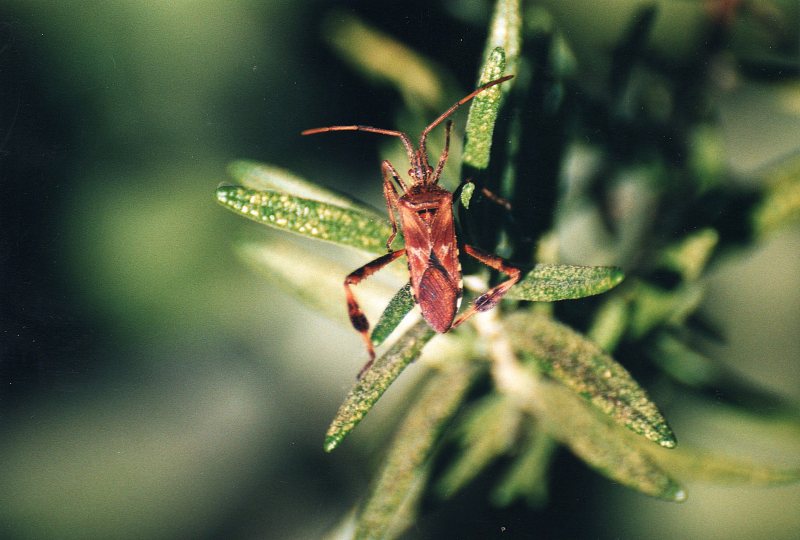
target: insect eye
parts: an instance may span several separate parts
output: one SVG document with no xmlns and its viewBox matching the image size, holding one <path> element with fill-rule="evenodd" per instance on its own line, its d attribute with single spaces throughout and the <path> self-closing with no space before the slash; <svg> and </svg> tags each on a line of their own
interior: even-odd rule
<svg viewBox="0 0 800 540">
<path fill-rule="evenodd" d="M 415 171 L 416 170 L 412 168 L 410 169 L 409 169 L 407 173 L 410 177 L 414 177 L 416 176 Z"/>
</svg>

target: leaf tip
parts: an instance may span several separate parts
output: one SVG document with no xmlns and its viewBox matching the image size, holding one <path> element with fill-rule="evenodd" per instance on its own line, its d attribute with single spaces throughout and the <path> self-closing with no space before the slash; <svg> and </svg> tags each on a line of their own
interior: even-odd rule
<svg viewBox="0 0 800 540">
<path fill-rule="evenodd" d="M 687 491 L 677 484 L 673 484 L 669 490 L 664 494 L 664 498 L 671 501 L 680 503 L 686 501 L 688 497 Z"/>
<path fill-rule="evenodd" d="M 674 449 L 677 445 L 677 441 L 674 436 L 670 433 L 657 441 L 659 445 L 665 448 L 670 449 Z"/>
<path fill-rule="evenodd" d="M 216 197 L 217 201 L 224 205 L 229 203 L 231 193 L 237 188 L 228 184 L 223 183 L 218 186 L 215 192 Z"/>
<path fill-rule="evenodd" d="M 625 274 L 623 270 L 618 267 L 612 267 L 609 274 L 610 288 L 616 287 L 618 285 L 625 279 Z"/>
<path fill-rule="evenodd" d="M 323 446 L 324 452 L 328 453 L 332 452 L 338 445 L 341 441 L 342 438 L 339 436 L 333 435 L 329 435 L 325 437 Z"/>
</svg>

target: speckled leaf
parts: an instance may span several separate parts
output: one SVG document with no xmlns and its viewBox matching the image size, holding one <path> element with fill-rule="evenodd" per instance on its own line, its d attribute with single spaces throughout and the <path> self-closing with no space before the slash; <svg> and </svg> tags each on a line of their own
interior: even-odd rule
<svg viewBox="0 0 800 540">
<path fill-rule="evenodd" d="M 618 423 L 660 445 L 669 448 L 675 447 L 676 441 L 674 435 L 656 406 L 626 370 L 592 342 L 573 330 L 546 317 L 531 313 L 518 313 L 508 317 L 506 326 L 515 349 L 525 358 L 533 361 L 538 368 L 560 382 Z"/>
<path fill-rule="evenodd" d="M 228 173 L 240 184 L 247 189 L 277 191 L 293 196 L 331 204 L 340 207 L 355 209 L 378 220 L 385 219 L 382 214 L 367 205 L 348 196 L 304 179 L 286 170 L 267 164 L 244 160 L 233 161 L 228 166 Z"/>
<path fill-rule="evenodd" d="M 587 297 L 605 292 L 619 284 L 624 278 L 624 273 L 619 268 L 564 265 L 554 265 L 538 264 L 515 285 L 510 289 L 505 298 L 514 300 L 543 301 L 554 301 Z"/>
<path fill-rule="evenodd" d="M 491 461 L 508 451 L 515 441 L 522 416 L 511 400 L 504 396 L 496 394 L 491 394 L 474 404 L 459 426 L 456 433 L 461 449 L 460 453 L 447 470 L 439 482 L 438 491 L 441 496 L 450 497 L 479 474 Z"/>
<path fill-rule="evenodd" d="M 411 291 L 410 281 L 400 289 L 393 297 L 377 322 L 371 335 L 371 340 L 376 347 L 382 344 L 395 329 L 416 304 Z"/>
<path fill-rule="evenodd" d="M 509 83 L 504 83 L 492 87 L 479 94 L 473 99 L 469 112 L 466 129 L 466 142 L 463 153 L 463 163 L 479 169 L 484 169 L 488 167 L 495 123 L 502 100 L 503 93 L 501 87 Z M 504 76 L 506 62 L 504 49 L 497 47 L 490 54 L 485 64 L 479 82 L 479 86 Z"/>
<path fill-rule="evenodd" d="M 434 373 L 408 412 L 389 448 L 389 453 L 383 460 L 383 467 L 357 519 L 355 539 L 397 538 L 415 519 L 419 499 L 430 472 L 431 458 L 442 429 L 454 415 L 480 370 L 480 363 L 456 361 L 442 365 L 442 371 Z"/>
<path fill-rule="evenodd" d="M 351 390 L 341 406 L 327 432 L 324 444 L 325 451 L 329 452 L 336 448 L 341 441 L 363 418 L 391 384 L 407 366 L 419 356 L 423 347 L 435 334 L 423 320 L 415 325 L 383 355 L 376 359 L 372 366 L 364 373 Z"/>
<path fill-rule="evenodd" d="M 298 197 L 271 190 L 255 190 L 237 186 L 220 186 L 216 193 L 219 202 L 235 212 L 248 218 L 272 227 L 312 238 L 331 242 L 378 254 L 386 254 L 386 240 L 391 233 L 391 227 L 388 221 L 362 211 Z"/>
<path fill-rule="evenodd" d="M 613 480 L 651 496 L 678 503 L 686 499 L 686 493 L 664 470 L 621 429 L 610 422 L 609 418 L 598 413 L 573 393 L 561 386 L 544 381 L 536 387 L 540 397 L 538 418 L 542 421 L 545 430 L 566 445 L 580 458 L 599 472 Z"/>
<path fill-rule="evenodd" d="M 460 194 L 460 200 L 464 208 L 468 209 L 470 204 L 471 199 L 475 190 L 475 186 L 474 182 L 467 182 L 463 187 Z"/>
</svg>

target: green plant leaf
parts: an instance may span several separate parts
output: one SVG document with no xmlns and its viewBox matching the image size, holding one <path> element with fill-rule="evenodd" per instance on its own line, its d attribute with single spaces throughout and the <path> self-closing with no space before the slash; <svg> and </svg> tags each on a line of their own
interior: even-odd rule
<svg viewBox="0 0 800 540">
<path fill-rule="evenodd" d="M 236 213 L 258 222 L 275 228 L 311 238 L 327 241 L 378 254 L 386 254 L 386 240 L 391 233 L 391 227 L 387 219 L 376 218 L 374 214 L 351 208 L 342 207 L 318 201 L 302 198 L 271 190 L 255 190 L 237 186 L 220 186 L 216 193 L 219 202 Z"/>
<path fill-rule="evenodd" d="M 703 297 L 703 287 L 698 283 L 687 283 L 673 290 L 665 290 L 641 281 L 635 283 L 632 289 L 631 297 L 633 301 L 631 305 L 629 325 L 629 333 L 636 338 L 640 338 L 660 325 L 681 326 L 690 315 L 698 308 Z"/>
<path fill-rule="evenodd" d="M 443 100 L 442 86 L 438 71 L 432 63 L 402 43 L 368 25 L 348 12 L 337 11 L 325 19 L 325 36 L 338 54 L 364 74 L 375 79 L 388 82 L 400 91 L 409 107 L 417 107 L 422 103 L 432 109 L 439 107 Z"/>
<path fill-rule="evenodd" d="M 429 476 L 431 458 L 441 431 L 456 412 L 472 383 L 481 370 L 481 363 L 466 361 L 454 361 L 442 365 L 442 371 L 434 371 L 406 415 L 390 446 L 389 454 L 383 459 L 383 467 L 357 519 L 355 538 L 372 539 L 378 538 L 385 539 L 398 537 L 415 519 L 419 499 Z"/>
<path fill-rule="evenodd" d="M 249 266 L 261 274 L 284 291 L 294 296 L 316 312 L 344 325 L 350 327 L 342 284 L 343 278 L 350 270 L 329 259 L 317 255 L 304 248 L 285 241 L 268 241 L 246 242 L 235 246 L 236 254 Z M 370 280 L 359 285 L 358 297 L 361 307 L 367 311 L 375 313 L 382 309 L 391 290 L 388 286 L 377 280 Z"/>
<path fill-rule="evenodd" d="M 395 294 L 383 312 L 374 329 L 371 335 L 371 340 L 376 347 L 382 344 L 412 309 L 416 303 L 411 292 L 411 285 L 409 281 Z"/>
<path fill-rule="evenodd" d="M 617 344 L 624 334 L 628 320 L 628 306 L 626 300 L 619 295 L 613 295 L 606 296 L 604 302 L 597 311 L 588 334 L 589 339 L 595 343 L 607 352 L 613 352 Z"/>
<path fill-rule="evenodd" d="M 478 169 L 486 169 L 489 163 L 493 132 L 499 109 L 502 103 L 503 92 L 501 87 L 510 83 L 504 83 L 492 87 L 479 94 L 473 99 L 469 111 L 466 129 L 466 141 L 462 157 L 462 162 Z M 485 84 L 504 75 L 506 63 L 506 56 L 504 50 L 500 47 L 495 47 L 488 56 L 479 80 L 479 85 Z"/>
<path fill-rule="evenodd" d="M 662 263 L 667 267 L 680 273 L 685 281 L 696 281 L 701 275 L 719 239 L 719 234 L 714 229 L 706 228 L 688 235 L 677 244 L 666 248 L 662 253 Z"/>
<path fill-rule="evenodd" d="M 554 265 L 538 264 L 529 272 L 513 287 L 509 290 L 505 298 L 513 300 L 544 301 L 554 301 L 586 297 L 602 293 L 618 285 L 624 278 L 624 273 L 619 268 L 611 267 L 599 267 L 564 265 Z"/>
<path fill-rule="evenodd" d="M 783 468 L 741 460 L 706 452 L 690 449 L 683 448 L 675 450 L 662 452 L 656 451 L 652 453 L 653 458 L 662 466 L 668 469 L 679 478 L 683 478 L 687 481 L 702 481 L 716 484 L 773 486 L 786 484 L 800 481 L 800 468 Z"/>
<path fill-rule="evenodd" d="M 483 55 L 485 61 L 482 72 L 486 71 L 486 66 L 492 63 L 491 57 L 496 49 L 501 48 L 504 54 L 506 66 L 510 73 L 516 73 L 517 64 L 521 49 L 522 37 L 522 19 L 520 0 L 497 0 L 492 17 Z M 493 77 L 485 80 L 481 80 L 480 84 L 483 84 L 498 77 Z"/>
<path fill-rule="evenodd" d="M 340 407 L 326 434 L 324 445 L 325 452 L 329 452 L 336 448 L 341 441 L 363 418 L 391 384 L 407 366 L 419 356 L 423 347 L 435 334 L 424 320 L 418 322 L 383 355 L 376 359 L 372 366 L 357 381 Z"/>
<path fill-rule="evenodd" d="M 521 421 L 521 413 L 507 397 L 497 394 L 491 394 L 473 405 L 455 434 L 460 443 L 461 451 L 439 482 L 438 489 L 440 496 L 447 498 L 455 493 L 480 473 L 492 460 L 508 451 L 514 443 Z"/>
<path fill-rule="evenodd" d="M 768 186 L 763 200 L 753 213 L 753 225 L 756 232 L 761 236 L 774 232 L 789 224 L 800 222 L 800 155 L 795 155 L 767 171 L 763 176 Z"/>
<path fill-rule="evenodd" d="M 653 341 L 652 356 L 657 365 L 675 379 L 687 385 L 696 387 L 709 384 L 720 379 L 722 371 L 706 357 L 688 347 L 685 343 L 665 332 L 660 335 Z"/>
<path fill-rule="evenodd" d="M 617 425 L 609 423 L 608 417 L 598 414 L 595 409 L 589 407 L 576 395 L 565 388 L 543 380 L 536 390 L 540 396 L 538 417 L 543 423 L 543 428 L 555 438 L 567 445 L 576 455 L 600 473 L 615 481 L 648 495 L 670 501 L 679 502 L 685 500 L 686 493 L 651 457 Z"/>
<path fill-rule="evenodd" d="M 356 200 L 345 194 L 326 188 L 302 178 L 288 171 L 272 165 L 246 160 L 238 160 L 229 164 L 227 169 L 230 176 L 245 188 L 257 190 L 268 190 L 280 192 L 297 197 L 326 203 L 345 208 L 355 209 L 378 220 L 386 219 L 383 215 L 364 203 Z"/>
<path fill-rule="evenodd" d="M 475 190 L 475 186 L 474 182 L 467 182 L 463 187 L 460 196 L 460 200 L 465 209 L 469 209 L 470 202 L 472 197 Z"/>
<path fill-rule="evenodd" d="M 506 327 L 513 345 L 522 357 L 533 361 L 540 370 L 562 383 L 589 403 L 621 425 L 664 447 L 671 448 L 676 444 L 674 434 L 653 402 L 625 369 L 596 345 L 577 332 L 544 316 L 533 313 L 517 313 L 506 318 Z"/>
<path fill-rule="evenodd" d="M 524 497 L 531 506 L 542 506 L 546 500 L 548 491 L 547 475 L 552 456 L 558 445 L 552 438 L 537 427 L 536 429 L 531 429 L 523 444 L 522 449 L 507 473 L 493 491 L 491 497 L 491 502 L 498 506 L 507 506 L 519 498 Z"/>
</svg>

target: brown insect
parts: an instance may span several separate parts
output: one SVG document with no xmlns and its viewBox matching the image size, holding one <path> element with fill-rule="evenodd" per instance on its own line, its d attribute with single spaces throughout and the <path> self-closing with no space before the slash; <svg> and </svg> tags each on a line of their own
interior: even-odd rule
<svg viewBox="0 0 800 540">
<path fill-rule="evenodd" d="M 509 276 L 509 279 L 490 289 L 475 300 L 469 308 L 456 317 L 462 296 L 462 279 L 453 214 L 454 194 L 437 185 L 447 159 L 452 121 L 448 121 L 445 128 L 445 146 L 434 170 L 429 163 L 426 147 L 426 140 L 429 133 L 463 105 L 482 92 L 513 77 L 509 75 L 484 84 L 457 102 L 424 129 L 415 150 L 410 139 L 404 132 L 359 125 L 333 126 L 304 130 L 302 136 L 333 131 L 363 131 L 398 137 L 405 146 L 411 167 L 408 171 L 410 184 L 406 183 L 388 160 L 382 161 L 383 189 L 392 229 L 386 244 L 388 253 L 364 265 L 347 276 L 344 283 L 349 316 L 353 327 L 362 334 L 370 359 L 359 373 L 359 377 L 369 368 L 376 356 L 369 332 L 369 324 L 350 288 L 403 255 L 407 256 L 412 292 L 415 300 L 420 306 L 423 317 L 435 332 L 443 333 L 459 325 L 476 313 L 492 309 L 521 276 L 521 271 L 501 258 L 469 245 L 463 245 L 465 252 L 482 263 Z M 391 245 L 398 231 L 395 210 L 399 216 L 405 240 L 405 248 L 391 251 Z M 395 182 L 404 194 L 399 196 Z"/>
</svg>

